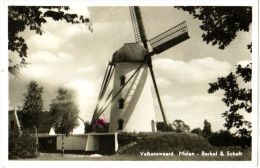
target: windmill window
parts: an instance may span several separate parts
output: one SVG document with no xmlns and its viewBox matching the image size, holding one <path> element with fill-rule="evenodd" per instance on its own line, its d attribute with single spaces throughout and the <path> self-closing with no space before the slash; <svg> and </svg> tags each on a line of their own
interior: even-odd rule
<svg viewBox="0 0 260 168">
<path fill-rule="evenodd" d="M 118 130 L 122 130 L 123 128 L 124 120 L 123 119 L 119 119 L 118 122 Z"/>
<path fill-rule="evenodd" d="M 124 104 L 125 100 L 121 98 L 121 99 L 118 100 L 119 109 L 123 109 L 124 108 Z"/>
<path fill-rule="evenodd" d="M 121 76 L 120 77 L 120 86 L 126 85 L 125 84 L 125 76 L 123 75 Z"/>
</svg>

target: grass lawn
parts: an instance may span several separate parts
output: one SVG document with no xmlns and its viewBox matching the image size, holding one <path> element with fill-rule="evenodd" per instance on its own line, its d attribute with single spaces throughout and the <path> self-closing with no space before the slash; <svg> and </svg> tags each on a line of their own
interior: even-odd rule
<svg viewBox="0 0 260 168">
<path fill-rule="evenodd" d="M 161 160 L 170 161 L 187 161 L 191 160 L 196 161 L 216 160 L 223 161 L 227 160 L 228 161 L 233 161 L 231 160 L 237 161 L 241 160 L 242 161 L 250 161 L 251 159 L 251 148 L 249 149 L 233 148 L 228 147 L 224 148 L 219 147 L 215 149 L 218 153 L 218 155 L 216 156 L 202 156 L 201 153 L 195 154 L 195 156 L 186 156 L 180 155 L 176 152 L 174 156 L 141 156 L 141 154 L 134 155 L 124 154 L 116 154 L 108 156 L 104 156 L 94 157 L 87 155 L 66 154 L 62 157 L 60 153 L 41 153 L 39 157 L 38 158 L 30 159 L 31 160 L 73 160 L 78 161 L 82 160 L 95 161 L 121 161 L 125 160 L 132 161 L 156 161 L 158 160 L 163 161 Z M 220 156 L 220 155 L 221 150 L 226 155 L 227 151 L 232 152 L 241 152 L 243 156 Z M 211 151 L 214 152 L 216 151 Z"/>
</svg>

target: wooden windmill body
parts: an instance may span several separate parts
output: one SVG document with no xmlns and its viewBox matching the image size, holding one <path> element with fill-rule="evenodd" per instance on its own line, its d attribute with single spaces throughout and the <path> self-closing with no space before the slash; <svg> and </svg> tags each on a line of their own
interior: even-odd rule
<svg viewBox="0 0 260 168">
<path fill-rule="evenodd" d="M 156 123 L 154 103 L 155 101 L 152 92 L 152 84 L 155 91 L 162 116 L 164 122 L 167 123 L 155 78 L 152 66 L 152 55 L 160 53 L 184 41 L 189 38 L 186 23 L 184 22 L 170 29 L 148 41 L 146 38 L 139 7 L 130 7 L 130 12 L 136 39 L 136 43 L 128 43 L 126 44 L 114 53 L 112 59 L 107 68 L 99 96 L 99 99 L 91 123 L 93 124 L 106 109 L 111 106 L 109 126 L 109 132 L 125 131 L 126 132 L 156 132 Z M 104 96 L 109 82 L 114 73 L 114 77 L 113 88 L 106 98 L 107 103 L 100 108 L 100 103 Z M 147 45 L 150 45 L 152 49 L 150 52 Z"/>
</svg>

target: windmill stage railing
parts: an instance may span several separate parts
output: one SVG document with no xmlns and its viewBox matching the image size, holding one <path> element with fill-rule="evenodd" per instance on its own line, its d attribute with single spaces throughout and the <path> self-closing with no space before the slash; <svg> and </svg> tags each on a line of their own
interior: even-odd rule
<svg viewBox="0 0 260 168">
<path fill-rule="evenodd" d="M 153 49 L 156 54 L 160 53 L 178 44 L 189 38 L 187 26 L 185 21 L 172 28 L 157 36 L 150 40 L 149 41 Z"/>
</svg>

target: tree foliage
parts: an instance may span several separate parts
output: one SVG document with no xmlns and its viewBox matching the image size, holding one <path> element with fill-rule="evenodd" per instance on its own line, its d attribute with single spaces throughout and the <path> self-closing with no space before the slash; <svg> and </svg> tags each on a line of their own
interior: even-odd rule
<svg viewBox="0 0 260 168">
<path fill-rule="evenodd" d="M 191 133 L 198 134 L 198 135 L 202 135 L 202 131 L 201 128 L 193 128 L 195 129 L 191 130 Z"/>
<path fill-rule="evenodd" d="M 56 99 L 53 100 L 50 106 L 50 112 L 54 123 L 53 125 L 56 133 L 65 134 L 67 135 L 71 133 L 76 126 L 78 126 L 78 117 L 79 111 L 75 103 L 74 104 L 72 93 L 65 89 L 61 88 L 58 90 L 58 94 L 56 98 Z"/>
<path fill-rule="evenodd" d="M 219 49 L 225 49 L 230 43 L 230 42 L 236 38 L 239 31 L 243 31 L 248 32 L 250 28 L 252 21 L 252 7 L 217 7 L 195 6 L 197 7 L 192 6 L 184 7 L 176 7 L 190 13 L 194 18 L 198 19 L 202 22 L 200 27 L 203 31 L 202 38 L 207 44 L 210 43 L 214 46 L 214 45 L 218 45 Z M 251 48 L 252 44 L 249 44 L 248 47 Z"/>
<path fill-rule="evenodd" d="M 245 112 L 247 113 L 251 113 L 252 109 L 252 92 L 251 85 L 249 88 L 245 88 L 241 87 L 238 81 L 242 79 L 245 83 L 247 83 L 251 82 L 251 78 L 252 74 L 251 68 L 252 64 L 250 64 L 245 67 L 238 65 L 235 73 L 231 72 L 226 77 L 222 77 L 218 78 L 217 82 L 211 83 L 210 82 L 210 87 L 208 91 L 209 93 L 213 93 L 217 91 L 218 90 L 223 90 L 224 92 L 224 97 L 222 100 L 226 105 L 229 109 L 222 113 L 222 115 L 225 119 L 226 122 L 225 122 L 224 126 L 229 130 L 232 128 L 236 128 L 238 133 L 242 136 L 249 136 L 251 133 L 251 122 L 248 121 L 244 119 L 243 113 Z"/>
<path fill-rule="evenodd" d="M 208 139 L 209 143 L 214 146 L 241 146 L 243 148 L 247 148 L 251 146 L 252 139 L 250 138 L 252 137 L 246 137 L 244 136 L 240 137 L 230 133 L 230 131 L 224 130 L 220 130 L 219 132 L 215 132 L 211 134 L 211 135 Z"/>
<path fill-rule="evenodd" d="M 164 122 L 156 122 L 156 125 L 157 131 L 164 132 L 169 132 L 173 131 L 173 129 L 171 125 L 172 124 L 168 124 Z"/>
<path fill-rule="evenodd" d="M 206 120 L 204 120 L 204 126 L 202 132 L 203 136 L 207 137 L 211 135 L 212 131 L 211 129 L 211 125 L 210 122 L 209 122 Z"/>
<path fill-rule="evenodd" d="M 27 86 L 27 91 L 28 92 L 24 93 L 24 103 L 22 107 L 21 106 L 22 120 L 22 124 L 24 128 L 33 128 L 33 126 L 39 127 L 40 114 L 43 110 L 43 102 L 42 98 L 43 88 L 38 85 L 36 81 L 31 81 Z"/>
<path fill-rule="evenodd" d="M 176 132 L 189 132 L 190 131 L 190 127 L 186 124 L 185 123 L 184 121 L 180 120 L 174 120 L 172 124 L 173 128 Z"/>
<path fill-rule="evenodd" d="M 85 133 L 96 132 L 101 133 L 110 131 L 109 130 L 109 123 L 107 122 L 103 119 L 100 118 L 96 120 L 94 124 L 93 122 L 92 126 L 88 121 L 84 123 L 85 127 Z"/>
<path fill-rule="evenodd" d="M 213 45 L 218 45 L 219 49 L 225 49 L 237 36 L 237 32 L 242 31 L 249 32 L 252 21 L 252 7 L 248 6 L 242 7 L 212 7 L 199 6 L 195 7 L 176 7 L 179 9 L 189 12 L 194 18 L 199 19 L 201 22 L 200 28 L 204 31 L 202 37 L 204 41 Z M 251 133 L 251 122 L 244 120 L 244 116 L 239 111 L 250 113 L 252 109 L 251 99 L 252 92 L 251 88 L 244 88 L 240 85 L 238 79 L 242 80 L 245 84 L 251 82 L 252 72 L 252 64 L 249 64 L 246 66 L 237 65 L 236 72 L 232 72 L 225 77 L 221 77 L 217 79 L 217 82 L 209 83 L 210 87 L 208 90 L 209 93 L 213 93 L 219 90 L 224 90 L 224 97 L 222 100 L 226 105 L 229 109 L 221 114 L 226 120 L 224 126 L 229 130 L 232 128 L 237 128 L 237 133 L 243 136 L 249 136 Z M 252 43 L 251 43 L 246 46 L 252 53 Z"/>
<path fill-rule="evenodd" d="M 21 134 L 17 131 L 11 131 L 9 132 L 8 151 L 8 158 L 11 159 L 25 159 L 38 157 L 36 155 L 36 150 L 35 152 L 36 147 L 35 138 L 29 133 L 31 132 L 27 130 L 23 130 L 23 133 Z"/>
<path fill-rule="evenodd" d="M 47 23 L 48 19 L 49 18 L 55 21 L 61 21 L 63 20 L 67 22 L 72 24 L 89 23 L 89 19 L 81 15 L 73 14 L 69 13 L 69 7 L 59 6 L 9 6 L 8 11 L 8 50 L 17 53 L 20 59 L 20 63 L 14 63 L 10 57 L 9 60 L 9 72 L 15 76 L 21 67 L 27 64 L 26 57 L 27 59 L 27 51 L 28 47 L 25 40 L 19 33 L 25 31 L 26 27 L 27 28 L 32 31 L 33 31 L 37 34 L 41 35 L 45 32 L 42 29 L 42 25 Z"/>
</svg>

